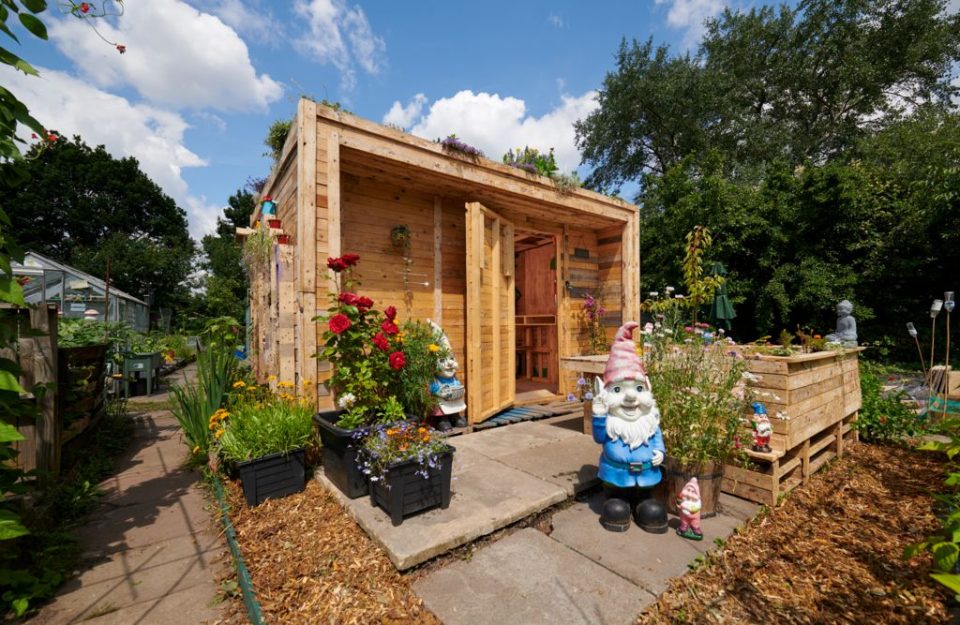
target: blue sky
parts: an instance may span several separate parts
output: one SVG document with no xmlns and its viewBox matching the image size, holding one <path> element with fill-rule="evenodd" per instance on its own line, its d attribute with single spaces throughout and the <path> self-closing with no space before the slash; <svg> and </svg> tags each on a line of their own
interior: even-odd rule
<svg viewBox="0 0 960 625">
<path fill-rule="evenodd" d="M 51 9 L 45 16 L 50 32 L 50 43 L 27 42 L 17 51 L 42 71 L 39 80 L 4 70 L 2 83 L 20 96 L 47 127 L 103 145 L 116 157 L 135 156 L 149 175 L 187 211 L 193 236 L 209 232 L 227 198 L 251 176 L 264 177 L 271 166 L 262 141 L 271 122 L 292 115 L 300 94 L 341 102 L 357 115 L 380 122 L 388 121 L 431 139 L 454 132 L 495 159 L 515 146 L 554 147 L 565 171 L 579 166 L 571 124 L 595 108 L 595 96 L 622 37 L 654 40 L 680 50 L 695 47 L 705 18 L 718 14 L 725 5 L 751 4 L 718 0 L 659 0 L 601 3 L 528 1 L 498 2 L 420 2 L 325 0 L 296 0 L 284 3 L 250 0 L 126 0 L 122 19 L 95 21 L 102 38 L 127 45 L 122 56 L 85 23 Z"/>
</svg>

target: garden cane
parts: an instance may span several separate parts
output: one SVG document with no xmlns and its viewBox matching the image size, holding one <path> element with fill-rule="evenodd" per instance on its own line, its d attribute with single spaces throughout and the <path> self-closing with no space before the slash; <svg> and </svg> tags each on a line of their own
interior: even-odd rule
<svg viewBox="0 0 960 625">
<path fill-rule="evenodd" d="M 928 387 L 932 393 L 933 392 L 934 374 L 933 370 L 934 366 L 935 342 L 935 327 L 936 319 L 942 307 L 943 301 L 936 298 L 932 304 L 930 310 L 932 332 L 931 333 L 931 348 L 929 376 L 927 383 Z"/>
<path fill-rule="evenodd" d="M 914 338 L 917 347 L 921 362 L 921 366 L 924 380 L 928 379 L 928 373 L 918 338 L 918 332 L 911 321 L 906 324 L 909 335 Z"/>
<path fill-rule="evenodd" d="M 946 312 L 946 348 L 945 365 L 943 379 L 943 405 L 941 417 L 943 420 L 946 416 L 950 382 L 950 321 L 951 313 L 955 306 L 954 294 L 951 290 L 944 293 L 944 301 L 943 305 Z"/>
</svg>

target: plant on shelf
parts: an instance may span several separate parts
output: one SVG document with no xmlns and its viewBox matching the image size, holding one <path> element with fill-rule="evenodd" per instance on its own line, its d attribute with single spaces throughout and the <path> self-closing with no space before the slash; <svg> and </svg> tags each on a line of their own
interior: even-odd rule
<svg viewBox="0 0 960 625">
<path fill-rule="evenodd" d="M 396 321 L 397 312 L 395 307 L 389 306 L 381 313 L 375 309 L 373 300 L 354 291 L 361 284 L 353 278 L 353 269 L 360 259 L 357 254 L 345 254 L 338 258 L 328 258 L 328 267 L 334 274 L 337 290 L 329 295 L 331 303 L 326 315 L 316 318 L 327 325 L 322 337 L 324 345 L 316 357 L 333 365 L 333 373 L 329 383 L 342 413 L 336 423 L 340 428 L 351 429 L 372 424 L 383 418 L 383 407 L 386 400 L 397 393 L 399 375 L 406 365 L 406 357 Z"/>
<path fill-rule="evenodd" d="M 557 192 L 563 195 L 569 195 L 582 186 L 582 182 L 579 178 L 578 174 L 574 171 L 569 174 L 563 174 L 559 172 L 555 172 L 551 177 L 555 184 Z"/>
<path fill-rule="evenodd" d="M 270 233 L 269 227 L 259 222 L 254 225 L 253 232 L 246 237 L 243 243 L 242 250 L 242 255 L 248 269 L 248 273 L 254 273 L 266 267 L 269 263 L 274 241 Z"/>
<path fill-rule="evenodd" d="M 474 160 L 484 156 L 483 152 L 477 148 L 469 145 L 462 141 L 454 134 L 450 134 L 445 139 L 437 140 L 445 152 L 459 154 Z"/>
<path fill-rule="evenodd" d="M 553 177 L 558 171 L 558 167 L 555 160 L 553 147 L 546 153 L 541 153 L 538 149 L 526 146 L 517 149 L 515 153 L 512 149 L 503 155 L 502 159 L 504 163 L 512 167 L 531 173 L 549 177 Z"/>
</svg>

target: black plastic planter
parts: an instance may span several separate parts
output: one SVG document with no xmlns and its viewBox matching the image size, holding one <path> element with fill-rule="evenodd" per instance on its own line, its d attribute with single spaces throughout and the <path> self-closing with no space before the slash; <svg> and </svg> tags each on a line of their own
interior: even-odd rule
<svg viewBox="0 0 960 625">
<path fill-rule="evenodd" d="M 242 482 L 245 497 L 249 506 L 255 506 L 270 498 L 279 498 L 302 491 L 305 487 L 305 453 L 303 448 L 285 454 L 277 453 L 237 463 L 236 468 Z"/>
<path fill-rule="evenodd" d="M 319 412 L 313 417 L 318 429 L 322 445 L 322 462 L 325 476 L 351 500 L 368 494 L 368 480 L 358 466 L 357 457 L 360 441 L 354 439 L 355 430 L 341 428 L 335 425 L 340 416 L 341 410 Z"/>
<path fill-rule="evenodd" d="M 452 471 L 453 446 L 449 450 L 439 455 L 436 468 L 428 469 L 428 478 L 416 473 L 421 467 L 415 459 L 399 462 L 388 467 L 382 479 L 371 483 L 370 490 L 372 504 L 379 506 L 388 513 L 394 526 L 400 525 L 405 517 L 438 505 L 443 510 L 449 507 L 451 495 L 450 491 Z"/>
</svg>

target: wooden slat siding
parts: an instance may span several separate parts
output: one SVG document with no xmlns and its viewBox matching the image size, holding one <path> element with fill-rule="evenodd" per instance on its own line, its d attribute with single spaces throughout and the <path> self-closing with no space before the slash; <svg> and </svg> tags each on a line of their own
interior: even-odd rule
<svg viewBox="0 0 960 625">
<path fill-rule="evenodd" d="M 303 366 L 303 362 L 298 362 L 296 357 L 297 333 L 296 323 L 297 319 L 297 297 L 296 286 L 297 274 L 294 262 L 294 250 L 292 246 L 280 244 L 277 248 L 278 253 L 277 274 L 277 337 L 276 335 L 279 380 L 297 385 L 297 366 Z"/>
<path fill-rule="evenodd" d="M 622 286 L 623 264 L 623 241 L 624 227 L 617 227 L 598 232 L 598 279 L 602 295 L 601 301 L 607 313 L 604 320 L 608 340 L 612 340 L 616 330 L 623 321 L 623 293 Z"/>
<path fill-rule="evenodd" d="M 292 174 L 296 178 L 297 170 L 296 162 L 298 147 L 297 123 L 293 123 L 287 136 L 279 159 L 272 167 L 261 193 L 260 197 L 270 196 L 276 198 L 275 193 L 279 191 L 280 181 Z M 262 217 L 259 202 L 250 218 L 250 226 Z"/>
<path fill-rule="evenodd" d="M 296 329 L 296 373 L 294 382 L 297 394 L 304 396 L 316 406 L 317 362 L 315 357 L 317 340 L 317 327 L 312 318 L 316 315 L 317 301 L 317 190 L 318 186 L 317 129 L 316 104 L 310 100 L 302 99 L 298 103 L 299 171 L 297 226 L 299 237 L 296 242 L 296 258 L 294 287 L 297 301 L 295 325 Z"/>
<path fill-rule="evenodd" d="M 434 310 L 432 318 L 435 323 L 443 328 L 443 305 L 442 276 L 443 272 L 442 251 L 443 247 L 442 216 L 442 201 L 440 197 L 434 197 L 434 248 L 433 252 L 434 272 L 433 280 L 434 298 Z"/>
<path fill-rule="evenodd" d="M 480 344 L 482 327 L 480 315 L 466 315 L 466 376 L 464 381 L 467 393 L 467 409 L 470 423 L 475 423 L 479 421 L 478 413 L 482 410 L 483 401 L 481 385 L 472 382 L 479 379 L 482 368 Z M 481 301 L 481 282 L 480 269 L 482 261 L 483 227 L 483 217 L 478 205 L 468 203 L 466 213 L 467 242 L 466 251 L 467 279 L 467 306 L 474 306 Z"/>
<path fill-rule="evenodd" d="M 556 260 L 551 270 L 551 260 L 556 258 L 557 250 L 555 244 L 548 244 L 541 247 L 528 250 L 520 253 L 521 258 L 516 277 L 518 287 L 521 291 L 518 314 L 556 314 L 557 296 L 555 275 Z"/>
<path fill-rule="evenodd" d="M 493 334 L 492 355 L 497 360 L 492 372 L 494 373 L 493 388 L 494 394 L 493 403 L 496 407 L 501 405 L 503 386 L 499 379 L 503 372 L 502 359 L 501 355 L 504 351 L 502 345 L 502 327 L 501 323 L 503 280 L 501 236 L 501 224 L 499 219 L 494 219 L 491 228 L 491 243 L 490 258 L 492 265 L 490 269 L 493 294 L 491 300 L 493 304 L 492 308 L 491 329 Z"/>
<path fill-rule="evenodd" d="M 315 258 L 317 275 L 314 315 L 323 314 L 329 305 L 329 293 L 336 291 L 336 284 L 326 264 L 328 258 L 342 256 L 342 182 L 339 132 L 317 119 L 317 180 L 315 192 L 316 196 L 316 254 Z M 327 384 L 332 374 L 332 368 L 328 362 L 316 362 L 317 410 L 334 409 L 334 398 Z M 315 325 L 315 340 L 318 350 L 322 348 L 322 334 L 326 327 Z"/>
</svg>

